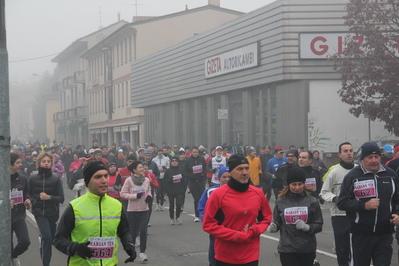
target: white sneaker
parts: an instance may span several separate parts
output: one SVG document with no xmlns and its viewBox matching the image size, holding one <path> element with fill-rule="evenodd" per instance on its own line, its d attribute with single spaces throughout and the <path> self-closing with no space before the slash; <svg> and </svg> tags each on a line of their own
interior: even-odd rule
<svg viewBox="0 0 399 266">
<path fill-rule="evenodd" d="M 21 266 L 20 262 L 18 258 L 12 258 L 12 266 Z"/>
<path fill-rule="evenodd" d="M 161 204 L 160 206 L 160 210 L 163 211 L 164 211 L 164 208 Z"/>
<path fill-rule="evenodd" d="M 179 218 L 177 218 L 176 221 L 178 225 L 182 225 L 182 220 Z"/>
<path fill-rule="evenodd" d="M 200 219 L 197 217 L 195 217 L 194 222 L 200 222 Z"/>
<path fill-rule="evenodd" d="M 175 225 L 175 221 L 176 220 L 172 219 L 171 218 L 170 225 Z"/>
<path fill-rule="evenodd" d="M 161 211 L 161 207 L 158 203 L 156 210 L 157 211 Z"/>
<path fill-rule="evenodd" d="M 138 235 L 136 238 L 135 245 L 136 247 L 140 246 L 140 238 Z"/>
<path fill-rule="evenodd" d="M 151 227 L 151 225 L 152 224 L 148 223 L 148 227 Z"/>
<path fill-rule="evenodd" d="M 142 262 L 144 262 L 148 261 L 148 258 L 146 254 L 144 253 L 140 253 L 139 256 L 139 260 Z"/>
</svg>

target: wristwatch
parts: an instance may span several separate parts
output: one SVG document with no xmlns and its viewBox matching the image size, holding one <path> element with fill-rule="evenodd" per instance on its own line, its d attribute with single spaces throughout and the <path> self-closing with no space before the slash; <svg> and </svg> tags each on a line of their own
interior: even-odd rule
<svg viewBox="0 0 399 266">
<path fill-rule="evenodd" d="M 49 200 L 51 200 L 51 196 L 49 194 L 48 199 Z"/>
</svg>

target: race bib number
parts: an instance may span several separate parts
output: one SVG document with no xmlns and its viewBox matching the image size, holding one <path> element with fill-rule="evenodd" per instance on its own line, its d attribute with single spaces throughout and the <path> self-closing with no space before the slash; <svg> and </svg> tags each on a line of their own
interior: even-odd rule
<svg viewBox="0 0 399 266">
<path fill-rule="evenodd" d="M 164 173 L 165 171 L 162 166 L 158 166 L 159 171 L 160 173 Z"/>
<path fill-rule="evenodd" d="M 91 259 L 107 259 L 112 258 L 115 246 L 115 238 L 113 237 L 89 237 L 88 240 L 91 243 L 87 246 L 92 250 L 93 256 Z"/>
<path fill-rule="evenodd" d="M 193 171 L 193 175 L 194 174 L 202 173 L 203 170 L 202 165 L 197 165 L 192 167 Z"/>
<path fill-rule="evenodd" d="M 15 201 L 14 202 L 14 204 L 19 204 L 23 203 L 23 193 L 22 189 L 21 191 L 16 190 L 14 191 L 15 190 L 11 191 L 11 200 Z"/>
<path fill-rule="evenodd" d="M 215 184 L 220 184 L 220 181 L 217 175 L 215 176 L 213 173 L 212 177 L 211 182 Z"/>
<path fill-rule="evenodd" d="M 146 195 L 146 188 L 144 187 L 140 187 L 138 188 L 134 188 L 132 189 L 132 193 L 143 193 L 142 196 L 143 197 L 147 196 Z"/>
<path fill-rule="evenodd" d="M 173 178 L 173 183 L 180 183 L 182 179 L 182 175 L 180 174 L 176 175 L 174 175 Z"/>
<path fill-rule="evenodd" d="M 117 191 L 112 187 L 108 187 L 108 194 L 111 195 L 117 195 L 120 193 Z"/>
<path fill-rule="evenodd" d="M 356 198 L 363 198 L 376 197 L 375 185 L 374 180 L 365 180 L 363 181 L 358 181 L 354 183 L 354 194 Z"/>
<path fill-rule="evenodd" d="M 289 208 L 286 208 L 284 211 L 284 215 L 286 223 L 287 224 L 295 224 L 297 220 L 301 220 L 305 222 L 306 223 L 308 219 L 308 208 L 306 207 L 293 207 Z"/>
<path fill-rule="evenodd" d="M 305 185 L 309 187 L 311 187 L 315 189 L 317 188 L 316 183 L 316 178 L 306 178 Z"/>
</svg>

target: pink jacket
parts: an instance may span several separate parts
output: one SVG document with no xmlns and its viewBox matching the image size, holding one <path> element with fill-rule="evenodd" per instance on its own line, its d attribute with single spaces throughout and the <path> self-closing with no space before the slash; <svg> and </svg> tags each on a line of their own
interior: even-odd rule
<svg viewBox="0 0 399 266">
<path fill-rule="evenodd" d="M 134 184 L 132 179 L 133 178 L 129 177 L 127 178 L 126 178 L 125 182 L 120 192 L 120 196 L 124 198 L 128 199 L 128 204 L 127 211 L 145 211 L 149 210 L 148 205 L 145 201 L 145 199 L 148 195 L 152 196 L 151 192 L 150 181 L 147 177 L 141 186 L 138 186 Z M 137 193 L 142 193 L 141 199 L 137 199 Z"/>
</svg>

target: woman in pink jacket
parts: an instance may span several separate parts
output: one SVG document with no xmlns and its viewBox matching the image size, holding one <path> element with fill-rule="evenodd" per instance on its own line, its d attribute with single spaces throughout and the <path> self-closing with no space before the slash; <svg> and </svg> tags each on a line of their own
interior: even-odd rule
<svg viewBox="0 0 399 266">
<path fill-rule="evenodd" d="M 135 161 L 127 167 L 133 173 L 131 177 L 127 178 L 120 192 L 120 196 L 128 199 L 128 204 L 127 211 L 130 228 L 133 239 L 136 239 L 137 235 L 140 234 L 140 251 L 139 258 L 141 262 L 149 261 L 146 254 L 145 254 L 147 238 L 147 230 L 149 209 L 148 204 L 152 199 L 150 180 L 145 177 L 143 165 L 140 161 Z"/>
</svg>

